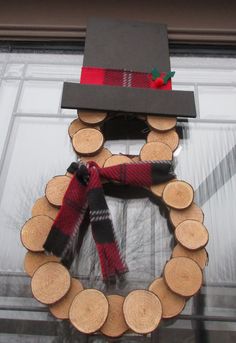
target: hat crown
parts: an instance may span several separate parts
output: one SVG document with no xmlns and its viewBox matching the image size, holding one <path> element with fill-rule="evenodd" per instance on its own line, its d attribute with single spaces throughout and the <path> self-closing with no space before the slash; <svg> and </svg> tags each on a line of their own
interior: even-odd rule
<svg viewBox="0 0 236 343">
<path fill-rule="evenodd" d="M 169 72 L 170 66 L 167 30 L 166 25 L 162 24 L 138 22 L 99 18 L 90 18 L 86 35 L 85 53 L 83 65 L 86 66 L 110 69 L 116 69 L 142 72 L 149 73 L 152 69 L 156 67 L 163 72 Z"/>
</svg>

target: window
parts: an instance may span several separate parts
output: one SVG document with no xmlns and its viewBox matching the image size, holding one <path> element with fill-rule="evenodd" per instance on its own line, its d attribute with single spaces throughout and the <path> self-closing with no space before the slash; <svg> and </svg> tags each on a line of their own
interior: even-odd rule
<svg viewBox="0 0 236 343">
<path fill-rule="evenodd" d="M 1 242 L 0 257 L 0 312 L 3 318 L 24 322 L 22 341 L 26 342 L 26 332 L 36 339 L 39 335 L 44 335 L 44 342 L 56 342 L 57 330 L 62 329 L 62 335 L 67 336 L 67 324 L 58 324 L 48 313 L 46 308 L 31 298 L 29 279 L 22 270 L 25 251 L 20 242 L 20 228 L 31 215 L 30 210 L 35 200 L 43 195 L 45 186 L 48 180 L 55 175 L 64 174 L 69 163 L 76 159 L 67 131 L 69 124 L 76 116 L 76 110 L 61 110 L 60 105 L 63 81 L 79 81 L 80 71 L 82 63 L 82 55 L 3 53 L 0 56 L 0 154 L 1 158 L 0 171 L 0 237 Z M 203 325 L 208 335 L 217 331 L 219 325 L 231 335 L 235 331 L 236 309 L 236 260 L 235 256 L 236 242 L 235 228 L 236 158 L 236 58 L 171 57 L 172 69 L 177 72 L 173 82 L 173 89 L 194 90 L 198 115 L 196 119 L 179 120 L 178 125 L 181 136 L 180 146 L 176 152 L 176 171 L 178 178 L 190 182 L 196 190 L 195 200 L 202 208 L 205 214 L 205 224 L 210 234 L 210 241 L 207 247 L 210 259 L 209 265 L 206 269 L 204 286 L 195 300 L 189 302 L 184 311 L 178 320 L 159 329 L 152 339 L 155 343 L 157 338 L 162 342 L 162 332 L 166 331 L 165 342 L 172 338 L 176 329 L 186 338 L 194 334 L 194 325 Z M 109 197 L 108 203 L 111 210 L 116 231 L 130 270 L 127 286 L 122 290 L 126 294 L 129 289 L 146 287 L 154 277 L 160 274 L 171 253 L 172 235 L 168 230 L 166 219 L 161 214 L 161 210 L 147 199 L 125 201 Z M 74 267 L 74 272 L 79 274 L 86 285 L 104 287 L 98 278 L 99 267 L 92 239 L 88 234 L 83 251 L 85 252 Z M 118 141 L 105 143 L 114 153 L 138 153 L 143 141 Z M 18 329 L 16 324 L 16 332 L 7 331 L 2 341 L 13 342 Z M 88 338 L 88 342 L 104 342 L 99 336 Z M 32 328 L 29 323 L 34 319 L 38 324 Z M 131 335 L 129 342 L 135 341 L 137 337 Z"/>
</svg>

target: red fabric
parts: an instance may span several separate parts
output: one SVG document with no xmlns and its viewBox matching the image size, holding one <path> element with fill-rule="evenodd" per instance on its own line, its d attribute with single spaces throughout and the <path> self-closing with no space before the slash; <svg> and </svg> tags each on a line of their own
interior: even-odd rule
<svg viewBox="0 0 236 343">
<path fill-rule="evenodd" d="M 100 85 L 105 85 L 125 87 L 138 88 L 149 88 L 163 90 L 172 90 L 171 78 L 167 83 L 160 86 L 152 80 L 152 75 L 148 73 L 120 70 L 111 69 L 107 69 L 92 67 L 82 67 L 81 77 L 80 82 L 81 84 Z M 165 76 L 165 73 L 161 73 L 161 77 Z"/>
</svg>

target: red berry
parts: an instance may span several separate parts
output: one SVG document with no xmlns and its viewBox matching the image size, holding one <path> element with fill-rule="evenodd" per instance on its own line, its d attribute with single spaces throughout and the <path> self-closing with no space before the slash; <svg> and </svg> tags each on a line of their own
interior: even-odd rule
<svg viewBox="0 0 236 343">
<path fill-rule="evenodd" d="M 156 87 L 160 87 L 164 84 L 164 80 L 160 77 L 159 77 L 157 78 L 156 78 L 154 82 L 155 82 Z"/>
</svg>

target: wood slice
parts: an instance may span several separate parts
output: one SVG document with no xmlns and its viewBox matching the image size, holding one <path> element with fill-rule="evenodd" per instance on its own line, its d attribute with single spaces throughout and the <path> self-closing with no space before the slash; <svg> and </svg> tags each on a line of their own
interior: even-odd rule
<svg viewBox="0 0 236 343">
<path fill-rule="evenodd" d="M 150 127 L 155 130 L 162 131 L 167 131 L 172 129 L 176 126 L 177 120 L 175 117 L 162 117 L 158 116 L 148 115 L 147 118 L 147 122 Z"/>
<path fill-rule="evenodd" d="M 102 133 L 98 130 L 94 128 L 84 128 L 75 133 L 72 138 L 72 144 L 76 152 L 80 155 L 87 156 L 91 156 L 95 155 L 100 151 L 103 146 L 104 142 L 104 138 Z"/>
<path fill-rule="evenodd" d="M 72 277 L 71 281 L 71 285 L 69 290 L 64 297 L 55 303 L 51 305 L 49 305 L 49 309 L 50 311 L 56 318 L 61 319 L 68 319 L 69 317 L 69 310 L 73 300 L 74 300 L 75 296 L 83 290 L 83 286 L 80 281 Z"/>
<path fill-rule="evenodd" d="M 108 309 L 109 307 L 107 299 L 103 293 L 95 289 L 87 289 L 80 292 L 74 299 L 71 305 L 69 312 L 69 316 L 70 322 L 74 325 L 76 329 L 83 333 L 88 334 L 94 333 L 99 330 L 104 324 L 107 318 L 108 314 Z"/>
<path fill-rule="evenodd" d="M 107 159 L 104 164 L 104 167 L 109 167 L 121 164 L 128 163 L 132 163 L 132 161 L 129 157 L 122 155 L 113 155 Z"/>
<path fill-rule="evenodd" d="M 160 301 L 158 297 L 153 293 L 149 291 L 145 290 L 135 290 L 128 294 L 124 301 L 123 310 L 126 322 L 130 329 L 137 333 L 142 334 L 147 334 L 151 332 L 156 329 L 161 319 L 162 315 L 162 306 Z"/>
<path fill-rule="evenodd" d="M 209 237 L 208 232 L 204 225 L 201 223 L 195 220 L 186 220 L 178 225 L 175 230 L 175 237 L 176 239 L 181 245 L 190 250 L 196 250 L 205 247 L 208 241 Z"/>
<path fill-rule="evenodd" d="M 148 142 L 150 143 L 146 143 L 142 148 L 140 152 L 140 160 L 143 161 L 149 161 L 168 160 L 172 160 L 173 156 L 172 152 L 169 146 L 163 143 L 155 142 Z"/>
<path fill-rule="evenodd" d="M 153 194 L 154 194 L 158 197 L 162 197 L 163 191 L 165 187 L 168 183 L 176 181 L 176 179 L 172 179 L 172 180 L 156 185 L 151 186 L 151 188 L 150 188 Z"/>
<path fill-rule="evenodd" d="M 46 197 L 49 202 L 50 203 L 55 206 L 61 206 L 62 204 L 63 199 L 67 189 L 71 181 L 71 178 L 65 175 L 61 176 L 56 176 L 54 177 L 47 183 L 45 193 Z"/>
<path fill-rule="evenodd" d="M 67 172 L 66 172 L 65 176 L 67 176 L 71 178 L 75 175 L 74 174 Z"/>
<path fill-rule="evenodd" d="M 193 259 L 199 265 L 201 269 L 204 269 L 208 261 L 208 255 L 206 249 L 202 248 L 204 249 L 194 250 L 196 251 L 189 250 L 185 248 L 180 244 L 177 244 L 174 248 L 172 253 L 172 257 L 187 257 Z"/>
<path fill-rule="evenodd" d="M 164 143 L 168 145 L 172 151 L 175 151 L 179 144 L 179 137 L 175 130 L 171 130 L 166 132 L 162 132 L 154 131 L 153 130 L 148 134 L 147 138 L 147 142 L 159 142 Z"/>
<path fill-rule="evenodd" d="M 184 209 L 188 207 L 192 204 L 194 195 L 193 187 L 192 189 L 191 185 L 186 182 L 177 180 L 177 181 L 169 183 L 165 187 L 162 195 L 163 199 L 167 206 L 177 209 Z"/>
<path fill-rule="evenodd" d="M 69 136 L 72 138 L 75 133 L 81 129 L 86 128 L 87 126 L 83 124 L 80 120 L 81 119 L 76 119 L 72 121 L 68 129 Z"/>
<path fill-rule="evenodd" d="M 106 298 L 108 299 L 109 309 L 108 315 L 107 319 L 105 323 L 102 327 L 100 331 L 105 335 L 109 337 L 118 337 L 125 333 L 129 328 L 128 327 L 125 321 L 123 310 L 124 297 L 117 295 L 110 295 Z"/>
<path fill-rule="evenodd" d="M 47 262 L 54 261 L 59 262 L 60 258 L 56 256 L 52 255 L 46 255 L 45 253 L 39 252 L 32 252 L 28 251 L 25 256 L 24 263 L 24 269 L 27 274 L 31 277 L 32 277 L 35 271 L 42 265 Z"/>
<path fill-rule="evenodd" d="M 36 200 L 35 204 L 33 205 L 32 212 L 32 216 L 42 215 L 46 215 L 52 218 L 53 219 L 55 219 L 57 215 L 59 210 L 58 208 L 51 205 L 48 201 L 46 197 L 45 196 Z"/>
<path fill-rule="evenodd" d="M 172 292 L 167 286 L 163 278 L 158 278 L 153 281 L 149 287 L 149 291 L 150 291 L 157 295 L 161 302 L 163 311 L 162 316 L 164 318 L 170 318 L 174 317 L 180 313 L 181 313 L 185 305 L 185 298 Z"/>
<path fill-rule="evenodd" d="M 31 286 L 32 292 L 35 298 L 40 302 L 47 305 L 52 304 L 58 301 L 69 291 L 71 283 L 71 279 L 70 275 L 68 271 L 62 264 L 55 262 L 47 262 L 38 268 L 35 272 L 32 278 L 31 282 Z"/>
<path fill-rule="evenodd" d="M 53 219 L 47 216 L 43 215 L 39 215 L 31 218 L 25 223 L 21 230 L 21 239 L 22 243 L 26 249 L 27 249 L 34 252 L 40 252 L 44 251 L 44 250 L 43 246 L 45 242 L 53 224 Z"/>
<path fill-rule="evenodd" d="M 97 163 L 99 165 L 97 166 L 103 167 L 105 163 L 105 162 L 108 158 L 112 156 L 112 154 L 107 148 L 103 148 L 99 153 L 92 157 L 86 157 L 84 156 L 80 158 L 81 160 L 82 161 L 86 163 L 90 161 L 93 161 Z"/>
<path fill-rule="evenodd" d="M 91 125 L 95 125 L 100 124 L 107 118 L 107 114 L 106 112 L 96 111 L 87 111 L 83 110 L 83 111 L 80 110 L 78 114 L 79 118 L 80 119 L 82 123 Z"/>
<path fill-rule="evenodd" d="M 181 210 L 177 210 L 172 208 L 170 211 L 170 220 L 174 227 L 176 227 L 182 222 L 188 219 L 196 220 L 202 223 L 203 223 L 204 217 L 203 211 L 194 203 L 192 203 L 188 208 Z"/>
<path fill-rule="evenodd" d="M 201 269 L 197 263 L 191 259 L 186 257 L 175 257 L 170 260 L 165 266 L 164 271 L 164 278 L 167 285 L 173 292 L 182 296 L 186 297 L 190 297 L 197 293 L 201 286 L 203 278 Z"/>
<path fill-rule="evenodd" d="M 132 160 L 135 164 L 136 163 L 140 162 L 140 160 L 139 156 L 134 156 L 133 158 L 132 156 Z"/>
</svg>

